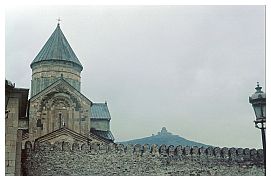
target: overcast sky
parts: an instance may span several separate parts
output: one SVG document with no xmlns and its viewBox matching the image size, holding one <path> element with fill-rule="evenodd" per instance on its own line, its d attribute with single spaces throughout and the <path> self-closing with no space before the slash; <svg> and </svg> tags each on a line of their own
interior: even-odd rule
<svg viewBox="0 0 271 181">
<path fill-rule="evenodd" d="M 173 133 L 194 141 L 216 146 L 261 148 L 261 140 L 260 131 L 254 127 L 254 112 L 248 101 L 248 96 L 255 92 L 256 81 L 260 81 L 265 91 L 265 45 L 264 6 L 138 6 L 61 6 L 38 7 L 6 9 L 6 18 L 5 34 L 6 42 L 6 55 L 5 74 L 6 78 L 16 83 L 16 87 L 30 88 L 31 76 L 30 64 L 45 43 L 56 27 L 58 16 L 62 19 L 60 26 L 65 35 L 84 68 L 81 74 L 82 80 L 81 87 L 82 93 L 94 102 L 102 102 L 107 101 L 112 118 L 111 123 L 111 130 L 117 141 L 121 141 L 149 136 L 160 131 L 163 126 Z"/>
</svg>

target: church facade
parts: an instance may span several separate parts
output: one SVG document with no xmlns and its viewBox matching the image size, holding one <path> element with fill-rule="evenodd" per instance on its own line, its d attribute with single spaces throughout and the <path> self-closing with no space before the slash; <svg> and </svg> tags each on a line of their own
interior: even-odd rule
<svg viewBox="0 0 271 181">
<path fill-rule="evenodd" d="M 107 103 L 94 103 L 81 93 L 81 71 L 84 69 L 82 65 L 66 39 L 58 23 L 56 28 L 45 44 L 32 62 L 30 66 L 32 70 L 31 91 L 31 96 L 29 102 L 29 117 L 27 130 L 23 132 L 23 146 L 26 141 L 35 142 L 49 142 L 51 143 L 67 141 L 71 142 L 88 143 L 96 142 L 102 144 L 112 143 L 114 138 L 110 130 L 110 123 L 111 117 L 108 108 Z"/>
</svg>

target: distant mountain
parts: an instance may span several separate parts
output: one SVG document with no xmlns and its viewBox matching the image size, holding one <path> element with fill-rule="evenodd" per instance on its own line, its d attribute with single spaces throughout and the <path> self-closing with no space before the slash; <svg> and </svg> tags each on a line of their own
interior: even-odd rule
<svg viewBox="0 0 271 181">
<path fill-rule="evenodd" d="M 210 145 L 207 145 L 193 141 L 191 141 L 177 135 L 173 135 L 173 134 L 167 131 L 165 127 L 163 127 L 161 131 L 156 135 L 153 134 L 152 136 L 143 138 L 137 139 L 121 142 L 118 142 L 124 144 L 124 145 L 131 144 L 135 145 L 136 144 L 142 144 L 140 145 L 148 144 L 150 145 L 155 144 L 160 145 L 164 144 L 167 145 L 171 145 L 178 146 L 176 145 L 189 146 L 207 147 Z"/>
</svg>

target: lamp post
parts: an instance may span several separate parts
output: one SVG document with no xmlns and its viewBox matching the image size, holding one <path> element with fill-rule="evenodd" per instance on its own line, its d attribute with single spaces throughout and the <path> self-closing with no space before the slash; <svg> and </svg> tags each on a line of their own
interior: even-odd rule
<svg viewBox="0 0 271 181">
<path fill-rule="evenodd" d="M 266 121 L 266 95 L 261 89 L 263 88 L 259 86 L 259 82 L 257 82 L 256 92 L 250 97 L 249 98 L 249 103 L 251 103 L 255 113 L 256 119 L 254 122 L 255 123 L 255 127 L 261 130 L 262 140 L 263 149 L 264 155 L 264 162 L 265 176 L 266 174 L 266 141 L 265 137 Z"/>
</svg>

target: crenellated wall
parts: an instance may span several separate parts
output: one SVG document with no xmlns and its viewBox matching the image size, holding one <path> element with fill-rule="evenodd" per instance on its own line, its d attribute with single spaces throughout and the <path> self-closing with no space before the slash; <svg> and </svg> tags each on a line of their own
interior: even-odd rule
<svg viewBox="0 0 271 181">
<path fill-rule="evenodd" d="M 226 148 L 210 147 L 206 148 L 174 146 L 161 145 L 159 148 L 157 145 L 148 146 L 150 145 L 131 145 L 125 146 L 121 144 L 100 145 L 94 144 L 88 145 L 84 144 L 80 145 L 76 143 L 72 145 L 67 142 L 58 142 L 54 144 L 47 143 L 35 143 L 33 146 L 30 142 L 26 142 L 23 152 L 22 160 L 23 174 L 26 175 L 264 175 L 263 164 L 263 150 L 235 148 Z"/>
</svg>

